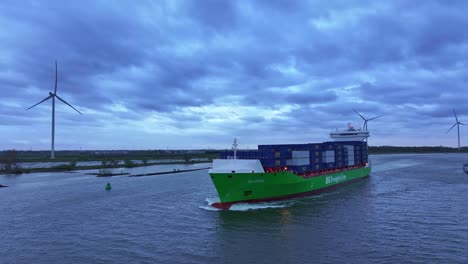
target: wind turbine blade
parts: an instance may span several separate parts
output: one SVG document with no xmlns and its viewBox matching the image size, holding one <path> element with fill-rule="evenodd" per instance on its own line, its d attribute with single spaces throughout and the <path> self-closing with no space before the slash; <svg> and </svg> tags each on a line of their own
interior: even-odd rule
<svg viewBox="0 0 468 264">
<path fill-rule="evenodd" d="M 374 117 L 370 119 L 367 120 L 369 121 L 382 117 L 382 115 Z"/>
<path fill-rule="evenodd" d="M 456 120 L 456 122 L 459 122 L 455 111 L 453 108 L 453 110 Z"/>
<path fill-rule="evenodd" d="M 460 125 L 468 126 L 468 124 L 463 123 L 459 122 Z"/>
<path fill-rule="evenodd" d="M 358 112 L 354 109 L 352 110 L 357 113 L 365 122 L 367 120 Z"/>
<path fill-rule="evenodd" d="M 57 71 L 57 61 L 55 61 L 55 85 L 54 94 L 58 93 L 57 92 L 57 74 L 58 76 Z"/>
<path fill-rule="evenodd" d="M 28 110 L 36 106 L 49 99 L 52 98 L 52 95 L 49 95 L 49 96 L 45 98 L 41 101 L 26 109 L 27 110 Z"/>
<path fill-rule="evenodd" d="M 61 98 L 57 95 L 55 95 L 58 99 L 72 108 L 80 114 L 82 115 L 82 113 L 75 108 L 70 104 Z"/>
<path fill-rule="evenodd" d="M 446 134 L 458 124 L 459 123 L 455 123 L 446 133 Z"/>
</svg>

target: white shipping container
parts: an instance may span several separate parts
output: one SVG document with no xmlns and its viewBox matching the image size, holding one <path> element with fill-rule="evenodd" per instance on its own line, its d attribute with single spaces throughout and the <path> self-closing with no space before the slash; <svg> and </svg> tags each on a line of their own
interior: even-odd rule
<svg viewBox="0 0 468 264">
<path fill-rule="evenodd" d="M 296 159 L 290 159 L 286 160 L 286 164 L 289 166 L 298 166 L 309 165 L 310 163 L 310 159 L 308 158 L 300 158 Z"/>
<path fill-rule="evenodd" d="M 325 151 L 324 153 L 323 151 L 322 161 L 326 163 L 336 162 L 335 161 L 335 156 L 333 155 L 326 155 Z"/>
<path fill-rule="evenodd" d="M 286 161 L 286 165 L 293 166 L 303 165 L 307 165 L 310 164 L 310 159 L 304 158 L 300 158 L 296 159 L 287 159 Z"/>
<path fill-rule="evenodd" d="M 348 153 L 351 152 L 355 153 L 354 152 L 354 146 L 352 145 L 345 145 L 344 147 L 347 149 Z"/>
<path fill-rule="evenodd" d="M 305 158 L 310 159 L 310 151 L 292 151 L 292 159 L 296 159 Z"/>
<path fill-rule="evenodd" d="M 347 149 L 348 165 L 354 165 L 354 146 L 352 145 L 345 145 L 346 150 Z"/>
<path fill-rule="evenodd" d="M 292 159 L 293 166 L 297 166 L 308 165 L 310 164 L 310 159 L 308 158 L 304 158 L 300 159 Z"/>
</svg>

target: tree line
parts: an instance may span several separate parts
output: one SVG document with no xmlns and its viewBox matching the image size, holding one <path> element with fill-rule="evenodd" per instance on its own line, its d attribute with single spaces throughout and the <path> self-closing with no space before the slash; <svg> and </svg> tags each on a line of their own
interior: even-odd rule
<svg viewBox="0 0 468 264">
<path fill-rule="evenodd" d="M 431 146 L 413 147 L 391 146 L 369 146 L 368 150 L 369 154 L 381 154 L 404 153 L 457 153 L 461 152 L 466 153 L 468 152 L 468 147 L 463 147 L 459 150 L 458 148 L 454 148 L 441 146 Z"/>
</svg>

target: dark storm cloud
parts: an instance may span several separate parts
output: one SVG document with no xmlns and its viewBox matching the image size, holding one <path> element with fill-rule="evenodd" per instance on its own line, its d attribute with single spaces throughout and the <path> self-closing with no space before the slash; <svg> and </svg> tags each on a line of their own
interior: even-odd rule
<svg viewBox="0 0 468 264">
<path fill-rule="evenodd" d="M 365 83 L 361 85 L 357 91 L 365 98 L 369 100 L 378 100 L 384 102 L 388 104 L 402 104 L 406 103 L 421 104 L 433 102 L 439 99 L 442 92 L 438 89 L 433 89 L 433 87 L 422 87 L 413 85 L 409 85 L 394 83 L 390 83 L 382 85 L 376 85 L 369 83 Z"/>
<path fill-rule="evenodd" d="M 329 103 L 335 101 L 337 97 L 335 93 L 327 90 L 323 91 L 319 88 L 311 87 L 307 87 L 304 91 L 298 92 L 290 92 L 286 90 L 259 90 L 247 91 L 242 101 L 244 104 L 272 106 L 276 105 L 290 104 L 307 105 L 316 103 L 317 104 Z"/>
<path fill-rule="evenodd" d="M 209 0 L 205 0 L 202 4 L 198 1 L 188 1 L 187 11 L 191 16 L 195 20 L 206 27 L 217 31 L 224 32 L 232 29 L 236 26 L 237 18 L 238 20 L 236 1 L 227 1 Z"/>
<path fill-rule="evenodd" d="M 94 72 L 110 71 L 121 66 L 140 63 L 143 57 L 145 49 L 140 49 L 157 38 L 156 32 L 147 28 L 143 32 L 144 26 L 138 19 L 130 19 L 133 12 L 131 6 L 123 6 L 115 8 L 98 4 L 92 8 L 81 4 L 64 5 L 59 2 L 55 3 L 49 2 L 18 6 L 20 4 L 4 5 L 3 14 L 15 19 L 10 20 L 13 27 L 25 28 L 21 31 L 15 31 L 15 44 L 17 53 L 15 63 L 19 70 L 27 71 L 41 86 L 49 80 L 51 62 L 56 58 L 60 61 L 74 61 L 69 67 L 69 72 L 80 76 L 86 76 Z M 67 76 L 66 74 L 63 81 L 66 82 Z M 150 32 L 151 38 L 146 37 Z"/>
<path fill-rule="evenodd" d="M 137 105 L 145 109 L 152 110 L 160 112 L 169 112 L 178 108 L 182 108 L 192 106 L 201 106 L 205 104 L 205 103 L 209 103 L 207 99 L 195 93 L 194 94 L 183 92 L 178 92 L 175 90 L 171 93 L 157 94 L 153 97 L 145 99 L 138 98 L 134 98 Z"/>
<path fill-rule="evenodd" d="M 243 122 L 244 121 L 248 123 L 254 123 L 258 124 L 264 122 L 265 120 L 265 118 L 261 116 L 251 116 L 249 117 L 243 118 Z"/>
<path fill-rule="evenodd" d="M 435 4 L 427 1 L 427 8 L 390 6 L 375 11 L 371 7 L 362 14 L 358 12 L 352 18 L 346 26 L 324 30 L 306 31 L 304 38 L 309 44 L 298 48 L 297 50 L 306 67 L 313 69 L 319 73 L 328 75 L 346 71 L 367 70 L 387 65 L 391 63 L 404 63 L 408 62 L 417 63 L 420 68 L 433 68 L 437 65 L 452 66 L 461 60 L 465 61 L 467 56 L 456 59 L 456 55 L 467 54 L 462 45 L 466 40 L 467 33 L 463 30 L 468 21 L 462 8 Z M 313 65 L 317 62 L 325 62 L 328 67 L 318 68 Z M 326 14 L 323 19 L 331 22 L 335 19 L 345 19 L 338 17 L 334 18 Z M 445 56 L 449 56 L 450 60 L 444 61 Z"/>
<path fill-rule="evenodd" d="M 0 34 L 0 87 L 3 99 L 13 101 L 16 106 L 1 105 L 0 112 L 6 119 L 12 111 L 18 123 L 50 118 L 49 106 L 26 113 L 16 111 L 30 106 L 45 97 L 54 87 L 54 60 L 58 60 L 58 94 L 81 110 L 88 111 L 87 122 L 98 125 L 142 119 L 154 115 L 171 119 L 173 126 L 184 128 L 203 125 L 204 116 L 190 113 L 190 107 L 209 107 L 226 102 L 244 106 L 252 106 L 273 111 L 284 106 L 295 106 L 292 110 L 269 119 L 256 112 L 240 118 L 246 134 L 257 128 L 245 128 L 251 124 L 260 123 L 269 129 L 280 127 L 289 132 L 309 124 L 336 125 L 351 120 L 360 120 L 353 109 L 372 115 L 385 114 L 390 121 L 395 114 L 401 117 L 395 123 L 415 126 L 424 122 L 417 117 L 450 119 L 454 107 L 462 116 L 468 113 L 464 96 L 468 79 L 464 69 L 468 62 L 467 1 L 396 1 L 389 3 L 370 1 L 210 1 L 150 1 L 109 3 L 102 1 L 67 3 L 59 1 L 37 2 L 3 1 L 0 5 L 0 22 L 4 29 Z M 81 122 L 79 117 L 65 111 L 64 117 L 71 123 Z"/>
<path fill-rule="evenodd" d="M 114 95 L 104 91 L 91 82 L 91 78 L 96 74 L 108 73 L 125 66 L 141 63 L 144 58 L 145 50 L 140 48 L 153 40 L 156 36 L 152 30 L 148 32 L 142 31 L 141 23 L 137 20 L 131 19 L 131 6 L 116 8 L 96 5 L 92 9 L 85 5 L 77 4 L 64 5 L 59 2 L 55 3 L 30 2 L 29 4 L 11 2 L 2 6 L 2 16 L 10 18 L 6 21 L 12 28 L 10 34 L 15 37 L 7 40 L 14 41 L 14 45 L 8 47 L 14 58 L 6 68 L 25 75 L 27 79 L 5 82 L 4 79 L 0 80 L 3 90 L 11 91 L 16 89 L 16 93 L 6 94 L 12 97 L 23 97 L 24 106 L 29 106 L 43 98 L 27 97 L 20 92 L 27 86 L 34 86 L 43 90 L 42 94 L 46 96 L 48 91 L 53 91 L 55 74 L 54 60 L 58 58 L 58 66 L 59 94 L 73 94 L 75 98 L 65 99 L 79 108 L 85 106 L 90 108 L 99 109 L 107 103 L 111 103 Z M 151 40 L 145 37 L 151 32 Z"/>
<path fill-rule="evenodd" d="M 328 103 L 332 101 L 336 100 L 337 97 L 336 94 L 331 92 L 319 93 L 313 91 L 309 93 L 296 93 L 287 95 L 286 100 L 290 103 L 301 104 L 299 105 L 318 103 L 316 104 L 324 103 Z"/>
</svg>

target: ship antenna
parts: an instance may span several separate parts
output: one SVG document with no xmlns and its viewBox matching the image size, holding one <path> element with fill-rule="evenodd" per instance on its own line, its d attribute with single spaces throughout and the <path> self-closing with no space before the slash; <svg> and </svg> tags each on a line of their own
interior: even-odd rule
<svg viewBox="0 0 468 264">
<path fill-rule="evenodd" d="M 234 159 L 237 159 L 237 152 L 238 142 L 237 138 L 234 138 L 234 141 L 232 145 L 232 149 L 234 150 Z"/>
</svg>

